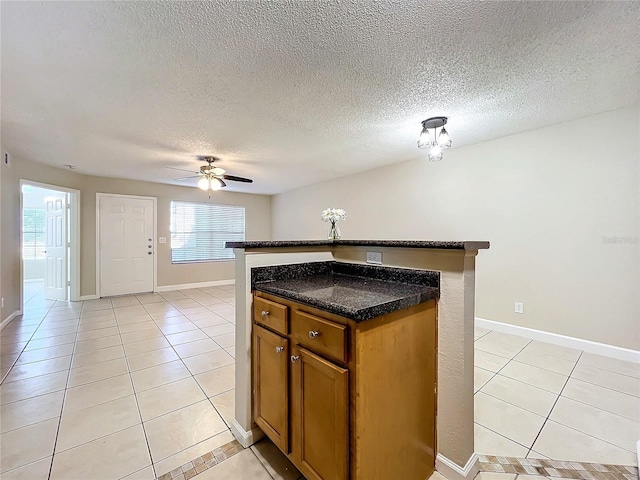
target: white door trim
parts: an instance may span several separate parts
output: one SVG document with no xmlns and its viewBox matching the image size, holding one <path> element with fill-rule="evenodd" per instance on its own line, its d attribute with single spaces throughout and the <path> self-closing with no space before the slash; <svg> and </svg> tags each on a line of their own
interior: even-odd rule
<svg viewBox="0 0 640 480">
<path fill-rule="evenodd" d="M 69 274 L 70 280 L 70 301 L 80 301 L 80 253 L 81 249 L 80 220 L 80 208 L 81 194 L 80 190 L 73 189 L 57 185 L 43 183 L 24 179 L 20 179 L 19 183 L 20 187 L 20 236 L 19 241 L 21 250 L 23 239 L 22 231 L 23 197 L 23 186 L 26 185 L 69 193 L 69 210 L 70 234 L 68 240 L 70 244 L 70 270 Z M 24 296 L 23 287 L 24 277 L 22 253 L 20 259 L 20 299 L 21 311 L 24 311 Z"/>
<path fill-rule="evenodd" d="M 96 193 L 96 243 L 95 247 L 96 259 L 96 298 L 101 298 L 101 273 L 100 260 L 101 256 L 100 245 L 100 199 L 106 197 L 110 197 L 147 200 L 152 200 L 153 206 L 153 235 L 154 241 L 153 270 L 153 292 L 157 291 L 157 218 L 157 197 L 118 194 L 102 193 Z"/>
</svg>

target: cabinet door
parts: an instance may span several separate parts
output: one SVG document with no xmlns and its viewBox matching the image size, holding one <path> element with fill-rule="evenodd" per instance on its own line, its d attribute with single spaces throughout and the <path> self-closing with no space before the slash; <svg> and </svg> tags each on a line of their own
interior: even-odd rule
<svg viewBox="0 0 640 480">
<path fill-rule="evenodd" d="M 288 430 L 288 400 L 289 394 L 288 371 L 288 340 L 257 325 L 253 325 L 253 383 L 254 415 L 256 423 L 274 443 L 285 453 L 289 453 Z"/>
<path fill-rule="evenodd" d="M 346 480 L 348 475 L 348 429 L 349 425 L 348 410 L 348 371 L 302 348 L 291 348 L 292 377 L 291 400 L 291 418 L 293 435 L 292 454 L 303 474 L 310 480 Z"/>
</svg>

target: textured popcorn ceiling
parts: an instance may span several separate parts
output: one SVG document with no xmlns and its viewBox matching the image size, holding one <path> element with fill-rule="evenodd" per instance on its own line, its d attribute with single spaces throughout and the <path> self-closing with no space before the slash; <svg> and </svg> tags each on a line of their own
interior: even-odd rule
<svg viewBox="0 0 640 480">
<path fill-rule="evenodd" d="M 638 100 L 640 77 L 640 2 L 497 2 L 407 1 L 359 2 L 337 1 L 241 2 L 219 0 L 207 2 L 1 2 L 2 146 L 15 156 L 59 166 L 71 162 L 82 173 L 168 182 L 182 174 L 163 167 L 198 168 L 196 155 L 213 154 L 222 157 L 221 165 L 231 174 L 255 178 L 253 185 L 229 183 L 232 190 L 259 193 L 274 193 L 384 165 L 426 156 L 415 146 L 421 120 L 434 115 L 448 115 L 454 148 L 631 104 Z"/>
</svg>

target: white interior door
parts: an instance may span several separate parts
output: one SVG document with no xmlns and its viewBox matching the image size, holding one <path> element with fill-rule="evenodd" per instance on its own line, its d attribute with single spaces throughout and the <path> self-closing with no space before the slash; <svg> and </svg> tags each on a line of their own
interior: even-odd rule
<svg viewBox="0 0 640 480">
<path fill-rule="evenodd" d="M 59 197 L 45 198 L 45 297 L 51 299 L 66 301 L 68 292 L 67 283 L 67 208 L 66 195 Z"/>
<path fill-rule="evenodd" d="M 153 242 L 155 237 L 154 228 L 154 200 L 150 198 L 119 196 L 99 196 L 99 237 L 100 279 L 100 296 L 110 296 L 154 291 L 154 266 L 155 246 Z"/>
</svg>

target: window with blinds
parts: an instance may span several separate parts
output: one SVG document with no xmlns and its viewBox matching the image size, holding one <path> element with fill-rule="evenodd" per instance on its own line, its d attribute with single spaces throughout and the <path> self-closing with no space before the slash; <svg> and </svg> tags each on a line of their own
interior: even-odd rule
<svg viewBox="0 0 640 480">
<path fill-rule="evenodd" d="M 45 259 L 44 251 L 45 247 L 45 213 L 44 209 L 30 208 L 23 208 L 23 243 L 22 247 L 24 259 Z"/>
<path fill-rule="evenodd" d="M 225 241 L 245 241 L 245 208 L 241 206 L 175 201 L 171 201 L 171 241 L 172 263 L 187 263 L 234 259 L 233 250 L 225 248 Z"/>
</svg>

